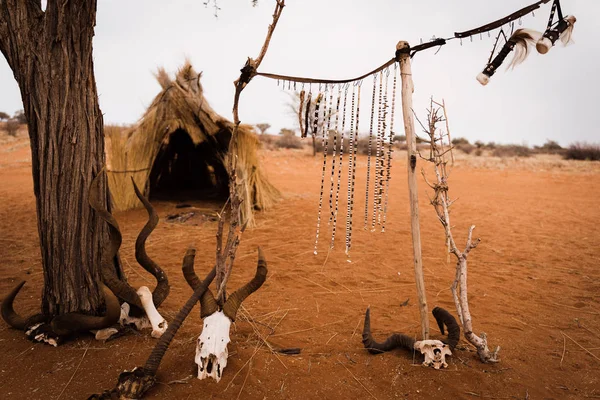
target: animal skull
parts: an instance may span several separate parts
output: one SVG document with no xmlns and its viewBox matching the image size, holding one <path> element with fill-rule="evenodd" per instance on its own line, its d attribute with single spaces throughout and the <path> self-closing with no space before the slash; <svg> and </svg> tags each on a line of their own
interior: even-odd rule
<svg viewBox="0 0 600 400">
<path fill-rule="evenodd" d="M 424 366 L 432 366 L 436 369 L 445 368 L 448 366 L 445 360 L 446 355 L 450 356 L 452 354 L 449 348 L 449 346 L 438 340 L 424 340 L 415 342 L 414 349 L 419 350 L 423 354 L 425 359 L 423 363 Z"/>
<path fill-rule="evenodd" d="M 232 321 L 221 311 L 217 311 L 204 319 L 203 329 L 198 339 L 196 351 L 195 361 L 198 366 L 198 379 L 204 379 L 210 376 L 219 383 L 223 371 L 227 364 L 228 352 L 227 346 L 230 341 L 229 331 Z"/>
</svg>

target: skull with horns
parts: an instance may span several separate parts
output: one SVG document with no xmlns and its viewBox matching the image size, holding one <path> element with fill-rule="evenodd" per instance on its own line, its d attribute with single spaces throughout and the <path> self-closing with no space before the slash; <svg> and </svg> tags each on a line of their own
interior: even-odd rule
<svg viewBox="0 0 600 400">
<path fill-rule="evenodd" d="M 229 331 L 231 323 L 235 321 L 237 312 L 243 301 L 262 286 L 266 279 L 267 273 L 267 263 L 263 253 L 259 246 L 258 251 L 258 260 L 256 272 L 252 280 L 229 296 L 222 306 L 218 304 L 211 290 L 207 289 L 200 298 L 201 310 L 200 316 L 203 321 L 203 329 L 197 341 L 195 361 L 198 366 L 198 379 L 204 379 L 210 376 L 217 381 L 221 380 L 223 369 L 227 366 L 228 351 L 227 346 L 230 341 Z M 201 282 L 194 270 L 195 249 L 188 249 L 182 267 L 184 276 L 191 288 L 195 291 L 201 286 Z"/>
<path fill-rule="evenodd" d="M 444 326 L 446 326 L 448 333 L 448 337 L 447 344 L 439 340 L 429 340 L 417 341 L 412 337 L 399 333 L 392 334 L 382 343 L 375 341 L 371 333 L 370 320 L 370 307 L 366 311 L 362 339 L 364 347 L 372 354 L 378 354 L 398 348 L 403 348 L 414 351 L 417 350 L 424 355 L 423 366 L 430 366 L 438 369 L 448 367 L 444 357 L 451 355 L 460 338 L 460 328 L 455 318 L 447 311 L 439 307 L 435 307 L 432 312 L 437 322 L 442 334 L 444 334 Z"/>
</svg>

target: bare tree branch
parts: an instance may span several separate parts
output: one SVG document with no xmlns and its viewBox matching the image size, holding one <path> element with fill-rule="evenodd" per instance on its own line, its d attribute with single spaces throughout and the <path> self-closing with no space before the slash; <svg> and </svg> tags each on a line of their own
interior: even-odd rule
<svg viewBox="0 0 600 400">
<path fill-rule="evenodd" d="M 469 308 L 467 290 L 467 256 L 480 242 L 479 238 L 473 240 L 474 224 L 469 229 L 465 250 L 461 252 L 457 247 L 454 239 L 450 222 L 449 209 L 453 202 L 448 199 L 448 176 L 446 155 L 451 152 L 452 146 L 446 151 L 443 146 L 443 134 L 438 134 L 436 127 L 438 123 L 448 119 L 440 116 L 439 112 L 442 107 L 431 99 L 430 107 L 427 111 L 428 119 L 428 129 L 423 127 L 430 139 L 430 158 L 436 178 L 435 184 L 428 181 L 423 170 L 424 181 L 434 189 L 434 195 L 431 201 L 440 222 L 444 228 L 449 252 L 453 254 L 457 260 L 455 278 L 452 285 L 451 290 L 459 318 L 463 327 L 465 338 L 476 347 L 480 360 L 485 363 L 498 362 L 497 354 L 500 348 L 498 346 L 492 353 L 488 348 L 486 336 L 484 332 L 479 336 L 473 333 L 471 316 Z M 433 104 L 438 105 L 436 109 Z"/>
<path fill-rule="evenodd" d="M 276 0 L 276 4 L 272 22 L 269 26 L 266 38 L 259 55 L 256 61 L 249 57 L 239 77 L 234 83 L 235 89 L 233 111 L 234 125 L 228 151 L 229 157 L 228 169 L 230 194 L 229 223 L 228 233 L 225 246 L 222 250 L 222 226 L 217 238 L 217 247 L 216 284 L 218 289 L 217 302 L 224 304 L 225 300 L 226 286 L 233 267 L 235 256 L 241 237 L 247 225 L 241 225 L 240 205 L 242 201 L 239 191 L 241 181 L 247 177 L 237 176 L 237 136 L 240 123 L 239 116 L 239 99 L 242 91 L 252 78 L 267 52 L 269 43 L 285 4 L 285 0 Z"/>
</svg>

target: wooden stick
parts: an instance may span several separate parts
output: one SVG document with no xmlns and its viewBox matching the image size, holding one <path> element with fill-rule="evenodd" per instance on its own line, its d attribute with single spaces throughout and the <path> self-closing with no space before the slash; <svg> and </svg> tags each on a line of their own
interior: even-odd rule
<svg viewBox="0 0 600 400">
<path fill-rule="evenodd" d="M 445 99 L 442 99 L 442 107 L 446 124 L 446 135 L 447 135 L 450 147 L 452 148 L 452 144 L 449 127 L 448 119 L 447 114 L 447 110 L 445 104 Z M 454 152 L 452 151 L 450 152 L 451 156 L 452 165 L 454 165 Z"/>
<path fill-rule="evenodd" d="M 562 369 L 562 365 L 564 358 L 566 350 L 566 338 L 564 334 L 564 333 L 560 332 L 563 334 L 563 350 L 560 362 L 560 366 Z"/>
<path fill-rule="evenodd" d="M 359 383 L 368 394 L 375 399 L 377 399 L 378 398 L 374 396 L 372 392 L 369 391 L 363 383 L 359 381 L 355 375 L 342 363 L 338 361 L 338 363 L 344 367 L 357 383 Z"/>
<path fill-rule="evenodd" d="M 589 351 L 589 350 L 585 348 L 572 338 L 567 334 L 562 331 L 561 332 L 561 333 L 572 341 L 578 346 L 589 354 L 593 357 L 599 361 L 600 361 L 600 358 L 594 354 Z"/>
<path fill-rule="evenodd" d="M 270 336 L 273 337 L 282 336 L 291 334 L 300 333 L 313 330 L 322 328 L 331 325 L 337 324 L 343 322 L 343 320 L 338 321 L 325 324 L 315 327 L 308 328 L 294 331 L 286 332 L 281 333 L 272 335 Z"/>
<path fill-rule="evenodd" d="M 408 146 L 408 176 L 411 219 L 411 228 L 413 247 L 413 257 L 419 309 L 420 309 L 422 337 L 426 341 L 429 337 L 429 328 L 428 309 L 426 297 L 421 250 L 421 244 L 419 218 L 418 197 L 416 166 L 417 159 L 416 138 L 412 113 L 412 96 L 414 89 L 409 52 L 400 54 L 400 69 L 402 84 L 402 104 L 405 133 Z M 396 46 L 397 50 L 405 49 L 410 47 L 408 43 L 404 41 L 400 41 Z"/>
<path fill-rule="evenodd" d="M 64 393 L 66 389 L 69 385 L 78 371 L 86 355 L 91 344 L 92 340 L 90 340 L 87 346 L 77 367 L 71 376 L 69 380 L 63 388 L 61 392 L 57 398 L 57 400 L 59 400 Z"/>
</svg>

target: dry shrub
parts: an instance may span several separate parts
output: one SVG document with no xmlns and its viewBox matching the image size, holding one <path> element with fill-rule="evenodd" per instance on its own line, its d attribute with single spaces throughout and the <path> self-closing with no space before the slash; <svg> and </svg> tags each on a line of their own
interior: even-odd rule
<svg viewBox="0 0 600 400">
<path fill-rule="evenodd" d="M 577 160 L 596 161 L 600 161 L 600 145 L 594 144 L 582 143 L 578 142 L 569 146 L 564 155 L 565 159 Z"/>
<path fill-rule="evenodd" d="M 337 136 L 337 140 L 333 131 L 331 131 L 328 138 L 327 147 L 327 154 L 329 155 L 333 154 L 334 147 L 338 155 L 342 146 L 342 141 L 340 135 Z M 317 138 L 316 143 L 316 149 L 317 153 L 322 154 L 323 152 L 323 143 L 322 138 Z M 343 136 L 343 150 L 344 154 L 348 154 L 349 150 L 349 141 L 347 136 Z"/>
<path fill-rule="evenodd" d="M 5 124 L 5 129 L 8 135 L 14 137 L 16 137 L 18 130 L 20 126 L 18 120 L 13 118 L 14 119 L 8 119 L 6 123 Z"/>
<path fill-rule="evenodd" d="M 454 145 L 455 149 L 459 150 L 465 153 L 466 154 L 471 154 L 475 148 L 477 147 L 467 142 L 458 142 L 458 144 L 454 144 Z M 454 143 L 454 139 L 453 142 Z"/>
<path fill-rule="evenodd" d="M 545 144 L 541 146 L 535 146 L 534 150 L 538 153 L 545 154 L 564 154 L 565 150 L 555 141 L 551 140 L 547 140 Z"/>
<path fill-rule="evenodd" d="M 299 149 L 303 148 L 303 144 L 300 138 L 292 134 L 287 133 L 282 135 L 276 140 L 275 145 L 278 148 L 295 149 Z"/>
<path fill-rule="evenodd" d="M 496 145 L 492 153 L 492 156 L 504 158 L 502 157 L 529 157 L 532 155 L 532 151 L 529 147 L 522 145 L 518 145 L 510 144 L 508 145 Z"/>
<path fill-rule="evenodd" d="M 456 146 L 459 145 L 467 145 L 471 143 L 465 138 L 461 137 L 458 138 L 456 138 L 452 139 L 452 144 Z"/>
</svg>

